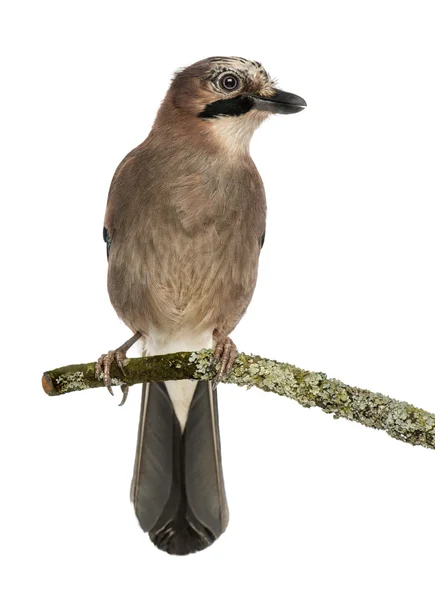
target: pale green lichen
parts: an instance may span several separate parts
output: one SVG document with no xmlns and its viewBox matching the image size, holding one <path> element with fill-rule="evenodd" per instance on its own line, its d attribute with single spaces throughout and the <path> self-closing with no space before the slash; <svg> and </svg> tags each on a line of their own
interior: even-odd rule
<svg viewBox="0 0 435 600">
<path fill-rule="evenodd" d="M 72 391 L 82 390 L 90 388 L 85 381 L 83 372 L 72 372 L 70 373 L 66 373 L 57 377 L 56 379 L 56 383 L 59 387 L 61 393 L 66 393 Z"/>
<path fill-rule="evenodd" d="M 398 401 L 381 394 L 358 388 L 349 386 L 335 379 L 328 379 L 324 373 L 307 371 L 292 365 L 241 353 L 237 358 L 230 375 L 223 378 L 223 383 L 231 383 L 249 388 L 255 386 L 263 390 L 292 398 L 305 407 L 317 406 L 337 419 L 342 418 L 358 422 L 366 426 L 385 430 L 390 436 L 414 445 L 420 445 L 435 449 L 435 415 L 406 403 Z M 213 350 L 206 349 L 190 353 L 185 352 L 128 361 L 126 382 L 130 385 L 144 381 L 164 381 L 174 379 L 193 379 L 210 380 L 216 376 L 219 366 L 214 364 Z M 45 384 L 50 395 L 54 395 L 104 385 L 102 376 L 97 381 L 94 374 L 95 362 L 82 365 L 73 365 L 43 374 L 46 380 L 56 382 L 55 388 Z M 112 379 L 112 385 L 119 385 L 123 383 L 119 369 L 114 364 L 115 375 Z"/>
<path fill-rule="evenodd" d="M 240 354 L 229 377 L 223 381 L 248 388 L 255 386 L 265 391 L 271 391 L 277 394 L 292 398 L 305 407 L 318 406 L 325 412 L 333 415 L 335 419 L 343 418 L 358 422 L 369 427 L 385 430 L 390 436 L 414 445 L 419 445 L 435 448 L 435 415 L 381 394 L 346 385 L 335 379 L 328 379 L 324 373 L 305 371 L 294 366 L 255 356 Z"/>
<path fill-rule="evenodd" d="M 113 376 L 111 378 L 111 386 L 120 386 L 124 384 L 125 382 L 117 377 Z M 97 378 L 95 375 L 95 379 L 99 381 L 104 381 L 104 373 L 100 373 L 100 374 Z M 124 367 L 126 366 L 125 364 Z"/>
<path fill-rule="evenodd" d="M 209 349 L 201 349 L 203 350 L 192 352 L 190 355 L 188 361 L 195 364 L 196 371 L 194 375 L 194 379 L 209 380 L 214 373 L 213 366 L 213 352 Z"/>
</svg>

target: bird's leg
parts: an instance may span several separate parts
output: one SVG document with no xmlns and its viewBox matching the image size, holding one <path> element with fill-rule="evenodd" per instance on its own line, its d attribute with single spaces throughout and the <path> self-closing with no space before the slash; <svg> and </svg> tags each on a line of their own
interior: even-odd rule
<svg viewBox="0 0 435 600">
<path fill-rule="evenodd" d="M 114 351 L 110 351 L 106 354 L 101 355 L 96 364 L 95 371 L 95 375 L 98 380 L 103 373 L 104 383 L 109 392 L 114 396 L 111 384 L 110 368 L 114 360 L 125 377 L 124 365 L 124 361 L 126 357 L 126 352 L 130 349 L 133 344 L 141 338 L 142 334 L 138 331 L 136 334 Z M 128 384 L 124 384 L 120 387 L 123 393 L 123 397 L 120 405 L 124 404 L 127 398 L 128 392 Z"/>
<path fill-rule="evenodd" d="M 230 373 L 238 354 L 237 347 L 229 336 L 223 336 L 221 337 L 217 337 L 214 356 L 214 365 L 221 360 L 221 366 L 219 372 L 214 380 L 214 388 L 221 381 L 224 376 Z"/>
</svg>

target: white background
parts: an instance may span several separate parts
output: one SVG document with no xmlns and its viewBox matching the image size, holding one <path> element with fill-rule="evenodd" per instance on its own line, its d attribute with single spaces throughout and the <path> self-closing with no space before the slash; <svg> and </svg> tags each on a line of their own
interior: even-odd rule
<svg viewBox="0 0 435 600">
<path fill-rule="evenodd" d="M 305 97 L 309 107 L 301 114 L 270 118 L 253 137 L 252 154 L 263 177 L 268 197 L 268 228 L 255 298 L 234 336 L 239 349 L 296 364 L 434 411 L 434 237 L 433 232 L 435 108 L 433 20 L 430 1 L 226 2 L 6 2 L 1 16 L 2 64 L 2 160 L 1 213 L 2 300 L 1 506 L 2 597 L 6 599 L 217 598 L 374 599 L 432 597 L 435 541 L 435 452 L 391 440 L 386 434 L 300 407 L 289 399 L 222 385 L 219 391 L 224 468 L 231 515 L 228 531 L 209 550 L 183 559 L 158 552 L 138 526 L 129 498 L 139 406 L 138 386 L 121 409 L 104 389 L 50 398 L 41 391 L 42 371 L 69 363 L 92 361 L 130 336 L 111 308 L 106 291 L 106 263 L 102 227 L 107 191 L 113 171 L 126 153 L 145 138 L 174 70 L 211 55 L 239 55 L 261 61 L 284 89 Z"/>
</svg>

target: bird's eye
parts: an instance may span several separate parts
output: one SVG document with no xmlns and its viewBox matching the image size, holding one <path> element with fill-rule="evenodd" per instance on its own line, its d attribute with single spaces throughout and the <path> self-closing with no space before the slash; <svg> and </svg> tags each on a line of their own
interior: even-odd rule
<svg viewBox="0 0 435 600">
<path fill-rule="evenodd" d="M 240 84 L 239 80 L 235 75 L 231 74 L 225 74 L 220 78 L 219 83 L 221 88 L 227 91 L 232 91 L 238 88 Z"/>
</svg>

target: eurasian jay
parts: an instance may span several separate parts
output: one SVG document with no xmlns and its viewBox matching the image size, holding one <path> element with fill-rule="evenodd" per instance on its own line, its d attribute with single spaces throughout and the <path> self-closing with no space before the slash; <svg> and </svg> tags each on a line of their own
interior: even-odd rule
<svg viewBox="0 0 435 600">
<path fill-rule="evenodd" d="M 249 144 L 255 129 L 272 113 L 290 114 L 301 111 L 307 104 L 301 97 L 277 89 L 260 63 L 236 57 L 212 57 L 198 62 L 176 73 L 146 140 L 126 156 L 115 172 L 109 192 L 104 228 L 108 260 L 108 288 L 110 299 L 118 315 L 135 335 L 119 348 L 99 358 L 96 373 L 111 391 L 110 365 L 115 359 L 122 370 L 126 351 L 135 341 L 143 340 L 145 354 L 150 355 L 214 348 L 216 360 L 220 360 L 219 380 L 230 372 L 238 352 L 229 335 L 245 312 L 254 292 L 260 251 L 265 237 L 266 202 L 262 180 L 249 154 Z M 169 553 L 183 555 L 208 547 L 226 530 L 228 513 L 221 461 L 216 385 L 207 381 L 182 380 L 144 384 L 131 497 L 140 525 L 157 547 Z"/>
</svg>

